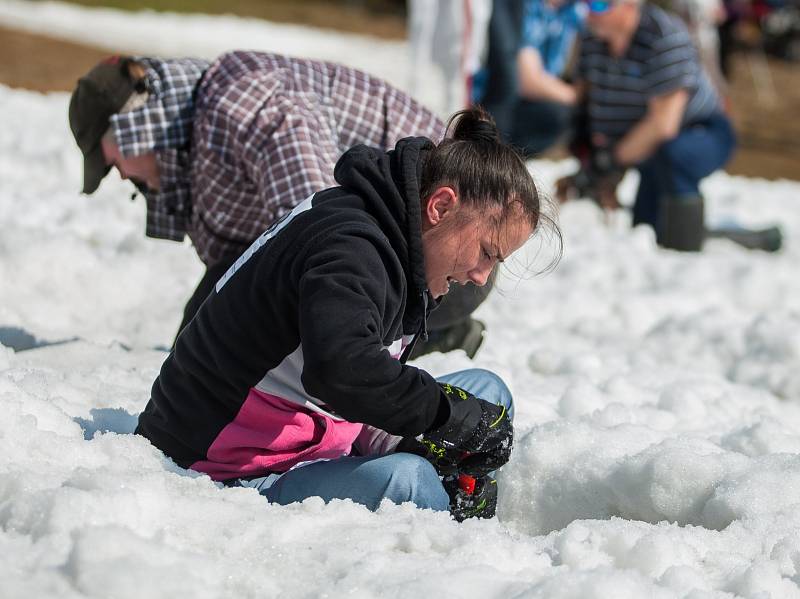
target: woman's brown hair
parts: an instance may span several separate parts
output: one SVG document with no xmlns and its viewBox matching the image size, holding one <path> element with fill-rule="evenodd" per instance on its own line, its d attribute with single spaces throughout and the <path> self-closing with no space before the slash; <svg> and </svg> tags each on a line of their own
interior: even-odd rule
<svg viewBox="0 0 800 599">
<path fill-rule="evenodd" d="M 430 152 L 422 169 L 420 192 L 423 202 L 439 187 L 446 185 L 452 187 L 457 194 L 462 205 L 472 207 L 497 219 L 498 227 L 506 218 L 522 216 L 527 219 L 534 233 L 544 224 L 557 241 L 556 256 L 547 269 L 552 268 L 559 261 L 563 246 L 562 237 L 555 219 L 543 213 L 541 196 L 522 156 L 511 146 L 503 142 L 492 118 L 483 108 L 477 106 L 456 113 L 449 119 L 444 140 Z"/>
</svg>

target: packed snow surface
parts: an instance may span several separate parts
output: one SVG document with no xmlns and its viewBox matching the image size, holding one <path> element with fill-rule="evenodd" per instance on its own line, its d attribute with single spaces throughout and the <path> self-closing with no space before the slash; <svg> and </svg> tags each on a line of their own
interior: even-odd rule
<svg viewBox="0 0 800 599">
<path fill-rule="evenodd" d="M 143 201 L 129 202 L 130 186 L 112 174 L 94 197 L 79 196 L 82 162 L 66 125 L 67 94 L 42 95 L 0 87 L 0 335 L 12 346 L 14 334 L 61 343 L 18 352 L 0 345 L 0 597 L 367 597 L 716 598 L 740 596 L 756 599 L 800 596 L 800 184 L 736 178 L 719 173 L 705 181 L 709 220 L 757 226 L 779 223 L 786 239 L 779 254 L 749 252 L 723 241 L 711 241 L 700 256 L 659 250 L 649 229 L 631 229 L 625 212 L 606 219 L 592 203 L 574 202 L 561 210 L 565 255 L 557 271 L 537 278 L 532 273 L 552 255 L 552 244 L 534 239 L 502 270 L 498 288 L 476 314 L 487 323 L 488 336 L 474 363 L 459 352 L 427 356 L 416 363 L 436 375 L 473 365 L 493 369 L 506 378 L 517 399 L 516 446 L 510 463 L 501 471 L 499 519 L 457 524 L 444 515 L 388 504 L 375 514 L 349 502 L 322 503 L 318 498 L 287 507 L 268 505 L 254 490 L 221 488 L 205 477 L 180 469 L 132 431 L 202 266 L 189 245 L 145 239 Z M 213 54 L 263 38 L 290 40 L 292 53 L 317 56 L 325 52 L 389 78 L 407 68 L 405 45 L 225 17 L 134 15 L 42 3 L 0 3 L 0 21 L 62 34 L 72 22 L 84 39 L 174 55 Z M 530 165 L 545 192 L 573 164 L 538 162 Z M 636 177 L 623 182 L 622 200 L 630 204 Z"/>
</svg>

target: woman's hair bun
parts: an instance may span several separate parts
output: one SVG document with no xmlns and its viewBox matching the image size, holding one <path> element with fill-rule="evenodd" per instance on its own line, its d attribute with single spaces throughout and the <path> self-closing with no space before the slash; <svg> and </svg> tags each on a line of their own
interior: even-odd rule
<svg viewBox="0 0 800 599">
<path fill-rule="evenodd" d="M 448 125 L 448 136 L 455 140 L 465 141 L 499 143 L 501 142 L 500 135 L 493 118 L 480 106 L 476 106 L 456 113 L 450 118 Z"/>
</svg>

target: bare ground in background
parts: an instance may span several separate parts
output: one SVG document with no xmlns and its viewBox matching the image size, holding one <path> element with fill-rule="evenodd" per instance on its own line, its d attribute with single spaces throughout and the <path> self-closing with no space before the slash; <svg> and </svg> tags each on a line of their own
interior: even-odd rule
<svg viewBox="0 0 800 599">
<path fill-rule="evenodd" d="M 800 104 L 800 65 L 769 59 L 764 63 L 755 55 L 740 54 L 735 57 L 731 90 L 732 110 L 740 140 L 740 148 L 727 170 L 731 173 L 772 179 L 779 178 L 800 179 L 800 120 L 797 115 Z M 42 92 L 71 90 L 77 78 L 110 52 L 90 47 L 0 27 L 0 83 L 13 87 L 25 88 Z M 362 14 L 356 19 L 349 19 L 343 30 L 369 32 L 374 19 L 376 29 L 383 31 L 385 37 L 402 37 L 404 24 L 401 17 L 386 15 L 378 17 Z M 312 25 L 308 19 L 299 20 Z"/>
<path fill-rule="evenodd" d="M 67 0 L 73 3 L 91 7 L 107 7 L 125 10 L 136 10 L 149 9 L 165 12 L 217 14 L 231 14 L 259 18 L 279 23 L 293 23 L 357 33 L 369 33 L 380 38 L 401 39 L 405 37 L 404 0 Z"/>
</svg>

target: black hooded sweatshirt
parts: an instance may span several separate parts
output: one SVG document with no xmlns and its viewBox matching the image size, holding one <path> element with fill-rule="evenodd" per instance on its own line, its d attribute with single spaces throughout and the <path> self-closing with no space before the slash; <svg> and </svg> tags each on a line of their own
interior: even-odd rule
<svg viewBox="0 0 800 599">
<path fill-rule="evenodd" d="M 422 252 L 419 182 L 423 158 L 432 145 L 426 138 L 405 138 L 389 153 L 356 145 L 342 156 L 333 173 L 340 186 L 314 194 L 256 240 L 222 279 L 180 336 L 152 388 L 151 399 L 139 419 L 137 430 L 181 466 L 203 471 L 220 480 L 284 471 L 299 462 L 347 454 L 361 423 L 398 436 L 418 435 L 437 424 L 446 408 L 438 385 L 429 374 L 399 360 L 402 349 L 423 331 L 429 301 Z"/>
</svg>

